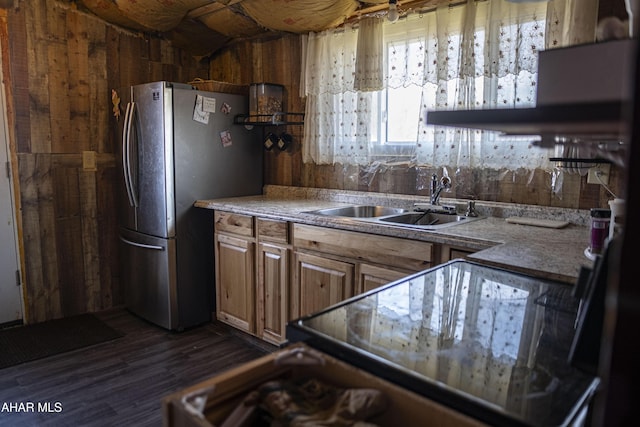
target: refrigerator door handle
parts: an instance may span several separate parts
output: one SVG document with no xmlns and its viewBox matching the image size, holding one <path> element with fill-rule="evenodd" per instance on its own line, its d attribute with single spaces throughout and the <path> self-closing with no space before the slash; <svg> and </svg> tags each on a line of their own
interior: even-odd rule
<svg viewBox="0 0 640 427">
<path fill-rule="evenodd" d="M 152 245 L 143 244 L 131 241 L 121 236 L 119 236 L 121 241 L 129 245 L 130 245 L 146 249 L 158 250 L 163 251 L 166 249 L 162 246 Z"/>
<path fill-rule="evenodd" d="M 129 160 L 128 151 L 128 140 L 130 133 L 130 123 L 131 103 L 127 103 L 124 119 L 122 137 L 122 163 L 125 186 L 130 206 L 134 206 L 130 186 L 130 176 L 128 160 Z"/>
<path fill-rule="evenodd" d="M 135 102 L 131 102 L 127 104 L 127 112 L 125 115 L 125 130 L 123 133 L 123 162 L 124 166 L 125 182 L 130 205 L 137 208 L 138 206 L 138 201 L 136 196 L 131 173 L 131 160 L 130 156 L 131 146 L 131 135 L 134 124 L 135 110 Z"/>
</svg>

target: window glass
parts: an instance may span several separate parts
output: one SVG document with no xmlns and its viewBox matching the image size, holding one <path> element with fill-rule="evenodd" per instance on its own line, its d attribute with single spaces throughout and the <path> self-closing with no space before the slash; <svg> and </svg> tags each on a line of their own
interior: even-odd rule
<svg viewBox="0 0 640 427">
<path fill-rule="evenodd" d="M 456 72 L 461 68 L 461 30 L 452 25 L 447 28 L 447 76 L 452 78 L 435 82 L 426 81 L 426 67 L 436 66 L 436 61 L 443 58 L 427 59 L 427 55 L 436 50 L 438 41 L 429 39 L 435 35 L 428 27 L 430 23 L 425 19 L 413 17 L 404 22 L 385 25 L 384 42 L 387 89 L 374 94 L 370 124 L 373 153 L 381 155 L 413 155 L 418 138 L 421 115 L 426 110 L 463 108 L 505 108 L 535 105 L 535 100 L 532 95 L 531 81 L 536 79 L 526 70 L 516 75 L 508 73 L 499 76 L 487 75 L 489 65 L 485 64 L 487 44 L 485 28 L 480 24 L 473 34 L 474 44 L 475 77 L 471 78 L 472 82 L 463 83 Z M 534 32 L 539 28 L 544 28 L 544 19 L 535 19 L 532 14 L 531 21 L 504 25 L 505 33 Z M 477 132 L 477 141 L 491 142 L 506 139 L 494 132 Z M 435 141 L 430 137 L 422 141 L 422 146 L 431 146 Z M 512 137 L 506 138 L 515 142 L 524 140 L 529 141 L 530 137 Z M 541 30 L 538 42 L 543 43 L 544 34 Z M 429 135 L 435 135 L 433 127 L 429 126 Z M 452 22 L 462 24 L 463 20 L 456 18 Z M 462 98 L 461 87 L 468 92 Z M 465 104 L 461 104 L 461 98 L 466 99 Z"/>
</svg>

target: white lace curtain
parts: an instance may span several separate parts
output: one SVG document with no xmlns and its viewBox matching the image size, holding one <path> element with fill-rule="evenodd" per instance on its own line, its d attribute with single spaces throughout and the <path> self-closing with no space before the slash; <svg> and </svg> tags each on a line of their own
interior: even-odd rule
<svg viewBox="0 0 640 427">
<path fill-rule="evenodd" d="M 307 42 L 303 84 L 306 98 L 305 119 L 303 147 L 303 161 L 321 164 L 367 164 L 370 160 L 369 116 L 371 112 L 371 92 L 359 92 L 354 89 L 355 85 L 358 32 L 354 26 L 347 25 L 341 29 L 309 34 Z"/>
<path fill-rule="evenodd" d="M 305 47 L 302 88 L 307 98 L 303 147 L 303 161 L 319 164 L 350 164 L 367 165 L 373 162 L 402 160 L 420 165 L 506 169 L 549 167 L 547 151 L 531 145 L 531 138 L 506 138 L 490 132 L 427 126 L 420 120 L 416 130 L 416 143 L 408 150 L 404 147 L 401 158 L 394 156 L 383 159 L 376 154 L 371 118 L 375 107 L 374 98 L 381 85 L 388 88 L 413 87 L 422 94 L 420 118 L 424 118 L 426 111 L 436 109 L 508 108 L 535 106 L 537 76 L 537 54 L 541 49 L 593 41 L 598 0 L 552 0 L 548 2 L 514 3 L 503 0 L 469 1 L 464 5 L 455 7 L 443 6 L 424 14 L 415 13 L 393 24 L 381 18 L 367 18 L 339 29 L 309 34 Z M 571 19 L 578 9 L 583 19 L 578 21 Z"/>
<path fill-rule="evenodd" d="M 515 4 L 502 1 L 472 2 L 458 8 L 440 7 L 436 12 L 417 19 L 428 32 L 427 40 L 434 40 L 427 48 L 425 62 L 431 65 L 424 74 L 421 118 L 430 110 L 527 107 L 536 105 L 537 53 L 544 48 L 545 6 L 538 4 Z M 421 121 L 418 133 L 417 163 L 457 167 L 478 167 L 500 169 L 505 167 L 534 169 L 547 166 L 549 153 L 531 144 L 532 138 L 506 138 L 492 132 L 482 132 L 477 130 L 427 126 Z"/>
</svg>

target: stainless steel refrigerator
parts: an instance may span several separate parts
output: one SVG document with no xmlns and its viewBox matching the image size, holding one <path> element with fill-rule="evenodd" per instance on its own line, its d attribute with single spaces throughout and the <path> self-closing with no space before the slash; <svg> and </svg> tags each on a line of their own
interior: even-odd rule
<svg viewBox="0 0 640 427">
<path fill-rule="evenodd" d="M 170 330 L 180 330 L 209 321 L 215 304 L 213 222 L 212 211 L 193 207 L 195 200 L 261 194 L 263 180 L 262 145 L 256 131 L 232 123 L 234 114 L 248 114 L 248 96 L 198 91 L 190 85 L 160 81 L 121 89 L 112 94 L 114 112 L 118 117 L 119 138 L 117 142 L 121 275 L 126 308 L 144 319 Z"/>
</svg>

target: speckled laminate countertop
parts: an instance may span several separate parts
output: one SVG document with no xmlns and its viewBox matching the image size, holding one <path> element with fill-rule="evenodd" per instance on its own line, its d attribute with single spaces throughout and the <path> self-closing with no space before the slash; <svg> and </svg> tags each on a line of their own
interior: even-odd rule
<svg viewBox="0 0 640 427">
<path fill-rule="evenodd" d="M 423 230 L 340 217 L 330 217 L 307 213 L 312 210 L 355 204 L 372 204 L 410 209 L 417 202 L 426 202 L 424 197 L 349 191 L 280 186 L 265 186 L 264 195 L 196 201 L 195 206 L 202 208 L 226 211 L 308 224 L 466 247 L 478 251 L 467 258 L 480 263 L 540 277 L 575 284 L 581 266 L 592 267 L 592 262 L 583 254 L 589 240 L 588 211 L 500 203 L 476 202 L 476 209 L 483 219 L 436 230 Z M 570 221 L 569 225 L 560 229 L 555 229 L 506 223 L 505 217 L 519 216 Z M 459 212 L 464 212 L 467 203 L 463 200 L 443 199 L 442 203 L 456 206 Z"/>
</svg>

